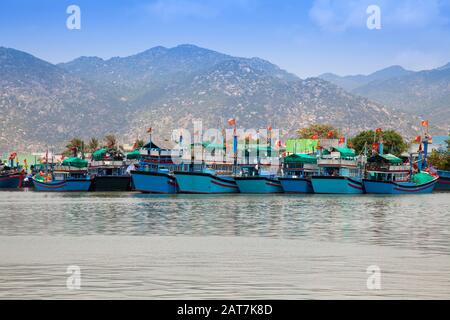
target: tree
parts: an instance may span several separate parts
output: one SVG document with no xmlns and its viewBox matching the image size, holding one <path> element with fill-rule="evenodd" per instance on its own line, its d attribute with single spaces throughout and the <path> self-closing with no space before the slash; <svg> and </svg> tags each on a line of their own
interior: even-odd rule
<svg viewBox="0 0 450 320">
<path fill-rule="evenodd" d="M 145 145 L 145 141 L 142 139 L 136 139 L 133 145 L 133 149 L 136 150 L 136 149 L 140 149 Z"/>
<path fill-rule="evenodd" d="M 446 141 L 447 145 L 447 151 L 443 151 L 433 150 L 429 156 L 428 157 L 427 162 L 433 166 L 434 167 L 443 170 L 450 170 L 450 136 L 449 134 L 449 139 Z"/>
<path fill-rule="evenodd" d="M 109 149 L 115 149 L 117 146 L 117 138 L 112 134 L 107 134 L 104 139 L 105 143 L 105 147 Z"/>
<path fill-rule="evenodd" d="M 361 132 L 350 140 L 354 148 L 357 153 L 362 153 L 364 150 L 364 146 L 367 145 L 368 150 L 371 150 L 372 144 L 375 142 L 383 141 L 384 149 L 386 153 L 390 153 L 399 156 L 408 149 L 408 144 L 404 140 L 400 134 L 393 130 L 388 130 L 377 133 L 371 130 Z"/>
<path fill-rule="evenodd" d="M 66 150 L 62 153 L 66 156 L 77 156 L 77 153 L 84 150 L 82 150 L 84 146 L 84 142 L 82 139 L 78 138 L 72 138 L 66 146 Z"/>
<path fill-rule="evenodd" d="M 89 152 L 93 153 L 94 152 L 98 149 L 99 149 L 100 144 L 98 139 L 96 138 L 91 138 L 88 143 L 88 148 Z"/>
<path fill-rule="evenodd" d="M 312 139 L 312 138 L 316 139 L 335 138 L 339 138 L 341 134 L 339 129 L 336 128 L 330 125 L 324 124 L 313 124 L 305 128 L 302 128 L 297 130 L 297 134 L 299 135 L 299 138 L 306 139 Z"/>
</svg>

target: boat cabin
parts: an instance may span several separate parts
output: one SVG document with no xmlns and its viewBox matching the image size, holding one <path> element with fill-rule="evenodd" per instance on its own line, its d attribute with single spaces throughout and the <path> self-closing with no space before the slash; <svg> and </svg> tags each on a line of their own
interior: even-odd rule
<svg viewBox="0 0 450 320">
<path fill-rule="evenodd" d="M 376 154 L 367 159 L 366 170 L 367 179 L 371 180 L 380 181 L 389 181 L 400 182 L 409 181 L 410 177 L 410 173 L 411 169 L 409 164 L 404 162 L 401 158 L 396 157 L 395 155 L 389 154 Z"/>
<path fill-rule="evenodd" d="M 292 177 L 299 177 L 304 178 L 313 176 L 318 174 L 317 158 L 315 155 L 303 154 L 291 154 L 283 159 L 283 176 Z"/>
</svg>

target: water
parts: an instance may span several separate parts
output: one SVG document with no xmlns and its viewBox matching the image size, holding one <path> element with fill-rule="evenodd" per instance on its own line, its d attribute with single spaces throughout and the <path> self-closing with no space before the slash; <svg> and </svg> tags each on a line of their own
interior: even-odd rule
<svg viewBox="0 0 450 320">
<path fill-rule="evenodd" d="M 133 193 L 92 193 L 50 194 L 31 192 L 0 192 L 0 298 L 156 298 L 160 299 L 219 298 L 279 299 L 366 298 L 431 298 L 450 299 L 450 193 L 407 196 L 265 195 L 226 195 L 202 196 L 190 195 L 156 196 Z M 81 267 L 81 287 L 77 290 L 68 290 L 66 268 L 71 265 Z M 380 267 L 380 289 L 367 285 L 369 265 Z"/>
</svg>

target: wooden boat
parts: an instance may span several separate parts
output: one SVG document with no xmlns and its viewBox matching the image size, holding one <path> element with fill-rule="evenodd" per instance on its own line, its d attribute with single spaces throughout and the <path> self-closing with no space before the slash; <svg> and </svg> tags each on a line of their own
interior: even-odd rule
<svg viewBox="0 0 450 320">
<path fill-rule="evenodd" d="M 14 189 L 21 188 L 22 186 L 23 181 L 24 177 L 24 173 L 22 172 L 7 171 L 3 172 L 0 172 L 0 189 Z"/>
<path fill-rule="evenodd" d="M 435 187 L 435 190 L 448 191 L 450 191 L 450 171 L 438 170 L 437 169 L 437 174 L 439 177 L 439 178 Z"/>
<path fill-rule="evenodd" d="M 0 161 L 0 189 L 15 189 L 23 187 L 23 182 L 25 174 L 21 167 L 14 165 L 13 161 L 15 157 L 15 152 L 10 157 L 10 166 Z"/>
<path fill-rule="evenodd" d="M 318 174 L 317 158 L 315 155 L 301 154 L 293 154 L 283 158 L 283 176 L 279 177 L 284 193 L 313 193 L 314 191 L 312 186 L 311 177 Z"/>
<path fill-rule="evenodd" d="M 334 147 L 330 150 L 323 153 L 317 162 L 319 169 L 319 174 L 311 178 L 313 189 L 315 193 L 332 194 L 361 194 L 364 192 L 362 180 L 364 164 L 364 158 L 356 156 L 355 152 L 353 149 L 345 147 Z"/>
<path fill-rule="evenodd" d="M 33 177 L 33 186 L 36 191 L 53 192 L 72 192 L 89 191 L 92 181 L 92 180 L 87 171 L 87 161 L 75 157 L 64 160 L 61 166 L 54 168 L 51 173 L 42 173 L 38 174 Z"/>
<path fill-rule="evenodd" d="M 222 171 L 219 171 L 201 164 L 197 165 L 199 166 L 193 165 L 188 170 L 178 171 L 175 172 L 176 179 L 178 184 L 180 193 L 208 194 L 231 193 L 238 193 L 239 190 L 235 180 L 232 176 L 231 173 L 227 174 Z"/>
<path fill-rule="evenodd" d="M 169 194 L 174 194 L 178 192 L 178 186 L 173 172 L 176 167 L 172 160 L 172 150 L 161 148 L 150 141 L 148 144 L 144 145 L 139 152 L 133 152 L 132 158 L 138 160 L 137 168 L 131 170 L 131 177 L 133 189 L 134 190 L 144 193 Z"/>
<path fill-rule="evenodd" d="M 93 179 L 91 187 L 91 191 L 129 191 L 131 188 L 131 177 L 129 173 L 127 173 L 127 165 L 125 162 L 125 155 L 118 150 L 102 148 L 93 153 L 91 163 L 89 164 L 88 171 Z"/>
<path fill-rule="evenodd" d="M 427 193 L 432 192 L 437 182 L 438 177 L 429 174 L 425 172 L 419 172 L 415 174 L 412 174 L 412 167 L 410 163 L 406 163 L 402 159 L 390 154 L 376 154 L 368 159 L 367 169 L 366 167 L 367 177 L 363 181 L 364 186 L 366 193 L 381 194 L 404 194 Z"/>
<path fill-rule="evenodd" d="M 235 179 L 241 193 L 252 193 L 256 194 L 275 193 L 283 193 L 283 189 L 280 180 L 278 179 L 277 172 L 261 169 L 255 165 L 247 165 L 241 167 L 240 175 L 235 177 Z"/>
</svg>

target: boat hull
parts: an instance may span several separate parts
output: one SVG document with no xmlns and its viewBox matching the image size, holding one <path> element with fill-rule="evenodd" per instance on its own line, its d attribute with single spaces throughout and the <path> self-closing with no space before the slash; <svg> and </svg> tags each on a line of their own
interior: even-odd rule
<svg viewBox="0 0 450 320">
<path fill-rule="evenodd" d="M 362 181 L 354 178 L 344 177 L 339 177 L 318 176 L 316 177 L 312 177 L 311 182 L 315 193 L 324 194 L 362 194 L 364 191 Z"/>
<path fill-rule="evenodd" d="M 91 187 L 91 191 L 101 191 L 99 192 L 108 191 L 128 191 L 132 188 L 130 187 L 131 183 L 131 176 L 96 176 L 93 180 Z"/>
<path fill-rule="evenodd" d="M 296 178 L 282 177 L 284 178 L 279 178 L 280 183 L 281 181 L 282 188 L 285 193 L 295 194 L 296 193 L 312 193 L 314 192 L 311 181 L 310 179 L 300 178 Z"/>
<path fill-rule="evenodd" d="M 22 187 L 23 181 L 24 176 L 21 174 L 11 174 L 7 175 L 4 175 L 0 176 L 0 189 L 15 189 L 20 188 Z"/>
<path fill-rule="evenodd" d="M 437 178 L 427 183 L 418 185 L 414 183 L 410 182 L 403 182 L 381 181 L 377 181 L 365 179 L 363 181 L 364 186 L 366 193 L 377 194 L 416 194 L 431 193 L 436 185 L 437 183 Z"/>
<path fill-rule="evenodd" d="M 436 184 L 435 189 L 435 190 L 439 190 L 450 191 L 450 172 L 446 171 L 438 171 L 439 178 Z"/>
<path fill-rule="evenodd" d="M 278 179 L 274 179 L 263 177 L 237 177 L 235 179 L 241 193 L 265 194 L 266 193 L 283 193 L 283 189 L 281 183 Z"/>
<path fill-rule="evenodd" d="M 131 179 L 134 190 L 144 193 L 170 194 L 175 194 L 178 190 L 176 181 L 175 177 L 169 174 L 157 172 L 143 171 L 131 171 Z"/>
<path fill-rule="evenodd" d="M 235 180 L 231 177 L 217 176 L 210 174 L 206 173 L 188 172 L 175 172 L 176 179 L 178 184 L 180 193 L 203 194 L 239 193 L 239 190 Z"/>
<path fill-rule="evenodd" d="M 33 183 L 35 191 L 50 192 L 80 192 L 89 191 L 92 181 L 91 179 L 71 179 L 63 181 L 41 182 L 33 179 Z"/>
</svg>

